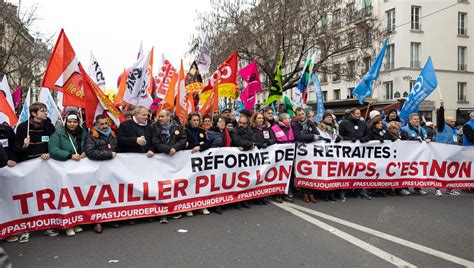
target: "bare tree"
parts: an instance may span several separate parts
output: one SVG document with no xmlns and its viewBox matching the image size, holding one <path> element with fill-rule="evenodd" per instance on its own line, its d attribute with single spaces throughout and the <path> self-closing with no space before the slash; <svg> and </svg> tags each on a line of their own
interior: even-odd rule
<svg viewBox="0 0 474 268">
<path fill-rule="evenodd" d="M 198 15 L 198 34 L 192 37 L 190 53 L 196 53 L 204 33 L 208 34 L 211 45 L 212 64 L 211 69 L 222 63 L 234 50 L 239 49 L 239 57 L 245 61 L 256 60 L 261 71 L 265 74 L 266 78 L 263 82 L 265 86 L 269 87 L 276 72 L 276 67 L 281 53 L 285 68 L 283 74 L 283 86 L 285 90 L 296 86 L 306 58 L 316 50 L 319 54 L 314 67 L 314 71 L 351 77 L 361 74 L 350 68 L 343 68 L 339 65 L 333 63 L 333 59 L 342 57 L 346 54 L 356 62 L 362 62 L 362 58 L 376 54 L 367 49 L 371 44 L 372 40 L 381 40 L 383 33 L 379 30 L 380 26 L 372 15 L 370 7 L 356 10 L 353 4 L 343 5 L 341 1 L 319 0 L 280 0 L 276 1 L 264 0 L 211 0 L 211 11 Z"/>
<path fill-rule="evenodd" d="M 21 13 L 15 5 L 0 0 L 0 73 L 8 75 L 10 85 L 14 88 L 18 86 L 23 87 L 39 86 L 45 70 L 51 51 L 51 44 L 52 36 L 46 37 L 40 33 L 31 31 L 34 24 L 38 19 L 37 14 L 37 7 L 35 6 Z"/>
</svg>

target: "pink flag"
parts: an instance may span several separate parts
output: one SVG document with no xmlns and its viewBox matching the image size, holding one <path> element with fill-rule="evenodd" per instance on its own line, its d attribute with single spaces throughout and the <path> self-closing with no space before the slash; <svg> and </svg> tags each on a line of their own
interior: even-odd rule
<svg viewBox="0 0 474 268">
<path fill-rule="evenodd" d="M 21 102 L 21 88 L 19 87 L 18 86 L 12 95 L 12 97 L 14 104 L 14 105 L 15 110 L 19 105 Z"/>
<path fill-rule="evenodd" d="M 260 82 L 259 77 L 258 68 L 255 60 L 248 65 L 240 70 L 239 72 L 243 80 L 247 82 L 247 86 L 241 93 L 240 98 L 244 104 L 244 108 L 249 110 L 253 110 L 257 93 L 262 91 Z"/>
</svg>

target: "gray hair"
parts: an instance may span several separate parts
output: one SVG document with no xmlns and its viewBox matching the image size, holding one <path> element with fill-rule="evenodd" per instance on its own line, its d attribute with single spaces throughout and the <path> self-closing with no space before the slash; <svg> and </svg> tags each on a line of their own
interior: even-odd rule
<svg viewBox="0 0 474 268">
<path fill-rule="evenodd" d="M 411 113 L 409 116 L 409 120 L 413 119 L 411 118 L 415 116 L 419 117 L 420 116 L 416 113 Z"/>
<path fill-rule="evenodd" d="M 133 109 L 132 114 L 134 116 L 138 114 L 143 110 L 141 109 L 145 109 L 147 112 L 148 110 L 146 107 L 142 106 L 137 106 Z"/>
<path fill-rule="evenodd" d="M 280 113 L 278 117 L 279 117 L 279 121 L 283 122 L 281 121 L 283 121 L 288 117 L 289 117 L 291 116 L 287 113 Z"/>
<path fill-rule="evenodd" d="M 474 111 L 470 113 L 470 117 L 473 118 L 474 118 Z"/>
</svg>

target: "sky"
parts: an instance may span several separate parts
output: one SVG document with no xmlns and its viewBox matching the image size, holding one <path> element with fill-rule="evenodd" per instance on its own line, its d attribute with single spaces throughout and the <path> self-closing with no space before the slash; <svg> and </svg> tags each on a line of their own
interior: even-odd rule
<svg viewBox="0 0 474 268">
<path fill-rule="evenodd" d="M 154 67 L 153 74 L 157 75 L 158 63 L 162 57 L 162 53 L 177 69 L 182 58 L 189 63 L 191 59 L 185 59 L 191 37 L 195 31 L 196 21 L 198 12 L 204 11 L 210 7 L 209 0 L 196 0 L 186 1 L 182 0 L 162 1 L 138 0 L 128 1 L 118 0 L 114 1 L 86 0 L 77 1 L 57 0 L 6 0 L 16 5 L 21 1 L 20 10 L 27 10 L 33 6 L 37 6 L 37 14 L 40 20 L 35 23 L 34 30 L 53 37 L 55 44 L 59 31 L 63 28 L 83 66 L 87 69 L 89 65 L 91 51 L 93 52 L 105 76 L 108 88 L 116 88 L 117 79 L 123 69 L 132 66 L 136 60 L 141 40 L 143 44 L 143 49 L 148 52 L 154 45 Z"/>
</svg>

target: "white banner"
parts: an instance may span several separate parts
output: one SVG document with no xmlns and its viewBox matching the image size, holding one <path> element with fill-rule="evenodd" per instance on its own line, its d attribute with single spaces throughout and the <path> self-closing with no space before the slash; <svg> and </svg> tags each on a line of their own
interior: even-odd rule
<svg viewBox="0 0 474 268">
<path fill-rule="evenodd" d="M 242 152 L 235 148 L 227 148 L 211 149 L 205 152 L 193 154 L 189 151 L 178 152 L 174 157 L 161 154 L 149 159 L 143 154 L 118 154 L 115 159 L 107 161 L 93 161 L 85 159 L 78 162 L 69 160 L 65 162 L 36 159 L 21 163 L 14 167 L 0 169 L 0 239 L 22 232 L 50 228 L 68 228 L 75 225 L 163 215 L 188 211 L 272 195 L 286 193 L 295 154 L 294 144 L 272 146 L 266 149 Z"/>
<path fill-rule="evenodd" d="M 344 142 L 338 143 L 322 143 L 302 144 L 297 147 L 295 166 L 295 182 L 297 187 L 325 190 L 351 188 L 408 188 L 412 187 L 429 188 L 474 188 L 474 177 L 472 163 L 474 159 L 474 147 L 465 147 L 432 142 L 428 144 L 410 141 L 386 142 L 371 141 L 365 144 Z"/>
</svg>

